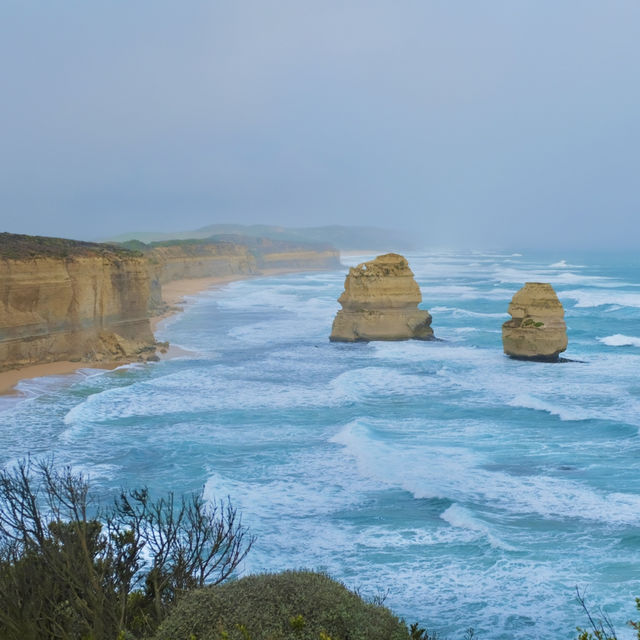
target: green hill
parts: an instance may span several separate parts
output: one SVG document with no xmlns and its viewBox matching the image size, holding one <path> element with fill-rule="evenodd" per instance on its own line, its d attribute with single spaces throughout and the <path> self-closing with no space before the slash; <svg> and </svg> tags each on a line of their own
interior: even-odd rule
<svg viewBox="0 0 640 640">
<path fill-rule="evenodd" d="M 210 238 L 214 236 L 232 236 L 236 235 L 265 238 L 286 242 L 315 243 L 327 244 L 344 251 L 351 250 L 374 250 L 389 251 L 410 250 L 418 248 L 414 242 L 400 231 L 375 227 L 351 226 L 338 225 L 317 227 L 285 227 L 266 225 L 213 224 L 194 230 L 168 233 L 156 232 L 135 232 L 123 234 L 107 239 L 111 242 L 125 242 L 131 240 L 138 240 L 146 243 L 170 240 Z"/>
</svg>

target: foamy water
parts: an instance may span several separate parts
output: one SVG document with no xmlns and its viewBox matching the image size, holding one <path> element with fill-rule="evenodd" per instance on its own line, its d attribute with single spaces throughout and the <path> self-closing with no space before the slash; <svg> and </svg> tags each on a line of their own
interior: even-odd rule
<svg viewBox="0 0 640 640">
<path fill-rule="evenodd" d="M 587 623 L 574 595 L 575 586 L 588 587 L 589 602 L 605 608 L 617 626 L 620 639 L 634 637 L 624 623 L 635 616 L 634 599 L 640 592 L 640 266 L 624 257 L 444 252 L 409 256 L 440 342 L 333 344 L 327 341 L 345 273 L 313 273 L 243 281 L 197 297 L 197 302 L 164 326 L 162 337 L 197 353 L 193 357 L 89 375 L 22 382 L 26 400 L 0 399 L 1 460 L 6 465 L 26 455 L 54 454 L 57 460 L 89 473 L 105 499 L 121 486 L 147 485 L 154 491 L 203 489 L 209 498 L 230 496 L 259 540 L 242 567 L 244 572 L 305 567 L 324 569 L 366 595 L 389 589 L 388 603 L 398 614 L 457 639 L 471 625 L 483 640 L 575 638 L 575 626 Z M 526 280 L 552 281 L 566 309 L 570 345 L 566 355 L 576 362 L 557 364 L 511 361 L 501 353 L 500 329 L 510 297 Z"/>
</svg>

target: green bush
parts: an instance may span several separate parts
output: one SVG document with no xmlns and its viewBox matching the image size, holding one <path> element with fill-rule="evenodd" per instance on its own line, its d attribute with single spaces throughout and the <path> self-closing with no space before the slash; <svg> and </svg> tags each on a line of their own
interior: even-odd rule
<svg viewBox="0 0 640 640">
<path fill-rule="evenodd" d="M 153 500 L 146 489 L 122 491 L 111 507 L 100 507 L 92 496 L 87 478 L 67 468 L 56 469 L 50 459 L 34 463 L 27 459 L 8 469 L 0 469 L 0 639 L 5 640 L 110 640 L 149 636 L 182 594 L 191 589 L 226 580 L 249 551 L 253 541 L 230 502 L 209 504 L 198 493 L 176 498 L 172 493 Z"/>
<path fill-rule="evenodd" d="M 183 596 L 156 633 L 153 640 L 290 640 L 408 640 L 410 636 L 405 624 L 384 607 L 366 602 L 343 585 L 324 574 L 306 571 L 288 571 L 281 573 L 249 576 L 235 581 L 191 591 Z"/>
</svg>

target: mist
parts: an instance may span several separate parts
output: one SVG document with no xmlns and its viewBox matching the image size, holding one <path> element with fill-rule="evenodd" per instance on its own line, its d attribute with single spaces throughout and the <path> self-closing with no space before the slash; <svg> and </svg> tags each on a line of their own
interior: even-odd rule
<svg viewBox="0 0 640 640">
<path fill-rule="evenodd" d="M 335 224 L 372 225 L 404 230 L 427 246 L 631 249 L 640 231 L 640 149 L 638 61 L 640 57 L 640 2 L 622 0 L 522 1 L 412 1 L 260 0 L 176 3 L 163 0 L 68 2 L 5 0 L 0 9 L 0 58 L 2 143 L 0 147 L 0 231 L 96 239 L 133 231 L 179 231 L 225 222 L 312 226 Z"/>
</svg>

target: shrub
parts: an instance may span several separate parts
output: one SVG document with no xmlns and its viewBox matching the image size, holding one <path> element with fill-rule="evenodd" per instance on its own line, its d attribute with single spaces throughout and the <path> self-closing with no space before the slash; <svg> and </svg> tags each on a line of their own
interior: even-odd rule
<svg viewBox="0 0 640 640">
<path fill-rule="evenodd" d="M 37 462 L 22 461 L 13 469 L 0 471 L 0 637 L 4 640 L 38 640 L 52 638 L 64 640 L 113 640 L 130 632 L 140 636 L 153 632 L 178 597 L 189 589 L 225 580 L 245 556 L 253 542 L 230 503 L 209 505 L 197 494 L 176 499 L 172 493 L 153 501 L 146 489 L 122 492 L 112 507 L 105 510 L 92 502 L 87 478 L 68 469 L 56 470 L 50 461 Z"/>
<path fill-rule="evenodd" d="M 408 640 L 410 636 L 405 624 L 384 607 L 366 602 L 343 585 L 324 574 L 306 571 L 287 571 L 282 573 L 254 575 L 216 586 L 195 590 L 184 595 L 156 633 L 153 640 L 188 640 L 193 637 L 199 640 L 320 640 Z"/>
</svg>

